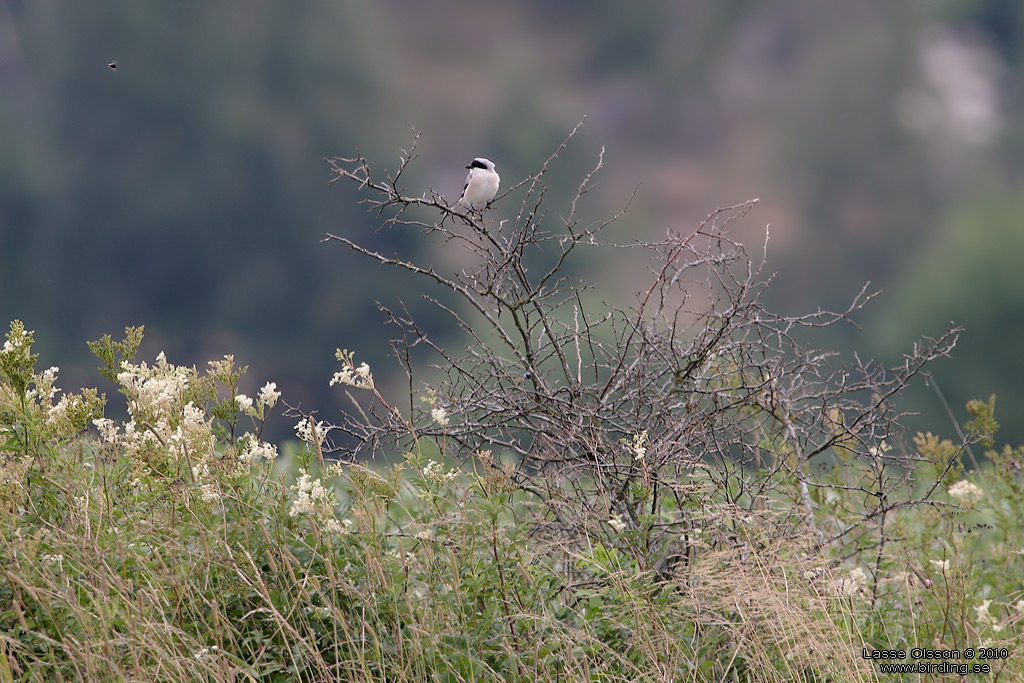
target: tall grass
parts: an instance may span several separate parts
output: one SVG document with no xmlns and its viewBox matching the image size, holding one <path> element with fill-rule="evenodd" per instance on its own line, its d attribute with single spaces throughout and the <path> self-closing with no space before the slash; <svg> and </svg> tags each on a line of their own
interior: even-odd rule
<svg viewBox="0 0 1024 683">
<path fill-rule="evenodd" d="M 60 429 L 43 373 L 34 372 L 20 401 L 6 378 L 0 538 L 0 680 L 21 681 L 357 681 L 583 680 L 766 681 L 882 680 L 876 663 L 862 658 L 864 649 L 994 647 L 992 680 L 1015 680 L 1022 667 L 1013 646 L 1021 631 L 1019 509 L 1021 494 L 1016 451 L 1004 451 L 978 488 L 941 504 L 896 510 L 878 581 L 873 581 L 856 554 L 841 558 L 793 515 L 709 505 L 696 519 L 690 545 L 698 551 L 659 571 L 641 566 L 640 532 L 605 521 L 584 546 L 552 535 L 547 504 L 515 484 L 515 468 L 486 453 L 476 453 L 465 468 L 435 449 L 411 450 L 400 464 L 381 470 L 354 463 L 320 464 L 315 443 L 307 442 L 289 458 L 255 459 L 207 411 L 239 403 L 235 388 L 223 386 L 199 419 L 180 401 L 205 378 L 165 362 L 145 382 L 121 374 L 131 413 L 155 420 L 142 433 L 178 432 L 188 415 L 207 432 L 191 441 L 213 445 L 203 460 L 170 437 L 145 450 L 125 442 L 137 427 L 102 425 L 107 438 Z M 179 397 L 149 391 L 184 375 Z M 951 447 L 922 436 L 921 451 Z"/>
</svg>

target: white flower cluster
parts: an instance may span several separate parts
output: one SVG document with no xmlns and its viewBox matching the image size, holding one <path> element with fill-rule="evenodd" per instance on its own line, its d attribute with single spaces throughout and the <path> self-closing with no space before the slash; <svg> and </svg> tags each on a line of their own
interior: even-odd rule
<svg viewBox="0 0 1024 683">
<path fill-rule="evenodd" d="M 363 389 L 374 389 L 374 381 L 369 365 L 364 362 L 357 367 L 353 360 L 354 353 L 347 350 L 336 349 L 336 359 L 343 363 L 343 369 L 335 374 L 330 381 L 330 385 L 343 384 Z"/>
<path fill-rule="evenodd" d="M 111 420 L 103 418 L 92 421 L 106 441 L 114 445 L 123 446 L 130 457 L 147 449 L 173 444 L 177 453 L 186 448 L 191 459 L 202 461 L 213 454 L 214 437 L 203 412 L 190 403 L 183 404 L 185 391 L 189 384 L 189 369 L 175 366 L 167 362 L 162 351 L 151 368 L 144 361 L 137 366 L 123 360 L 117 379 L 127 396 L 130 419 L 125 425 L 123 435 L 119 434 L 117 426 Z"/>
<path fill-rule="evenodd" d="M 891 446 L 889 446 L 886 441 L 881 441 L 877 447 L 872 446 L 868 449 L 869 455 L 875 458 L 879 458 L 883 457 L 891 450 Z"/>
<path fill-rule="evenodd" d="M 299 478 L 291 488 L 298 493 L 292 503 L 289 514 L 293 517 L 305 514 L 316 514 L 320 511 L 329 510 L 333 514 L 333 500 L 331 495 L 318 479 L 313 479 L 304 468 Z"/>
<path fill-rule="evenodd" d="M 246 434 L 240 439 L 240 443 L 245 443 L 246 447 L 239 453 L 238 458 L 240 463 L 251 465 L 261 459 L 268 462 L 274 462 L 278 456 L 278 451 L 276 445 L 259 441 L 253 434 Z"/>
<path fill-rule="evenodd" d="M 117 378 L 128 399 L 129 419 L 121 430 L 113 420 L 102 418 L 93 421 L 103 439 L 115 447 L 123 448 L 128 457 L 142 456 L 145 464 L 164 461 L 171 463 L 188 462 L 193 468 L 193 477 L 197 494 L 202 500 L 213 502 L 219 499 L 221 494 L 217 478 L 210 474 L 208 465 L 215 459 L 216 438 L 213 428 L 213 421 L 200 406 L 187 399 L 187 393 L 196 371 L 192 368 L 176 366 L 167 361 L 165 354 L 161 352 L 152 367 L 143 362 L 136 365 L 124 360 Z M 252 438 L 243 456 L 250 459 L 276 457 L 276 451 L 267 444 L 262 444 Z M 276 385 L 268 384 L 260 391 L 260 405 L 272 405 L 277 399 Z M 58 420 L 75 405 L 63 399 L 49 411 L 51 419 Z M 243 406 L 247 403 L 243 400 L 238 403 Z"/>
<path fill-rule="evenodd" d="M 277 390 L 277 384 L 274 382 L 269 382 L 261 388 L 258 399 L 261 402 L 269 409 L 274 407 L 281 395 L 281 392 Z"/>
<path fill-rule="evenodd" d="M 980 500 L 984 494 L 983 490 L 972 482 L 966 479 L 962 479 L 954 483 L 947 491 L 948 495 L 955 500 L 966 506 L 972 506 Z"/>
<path fill-rule="evenodd" d="M 221 497 L 221 493 L 216 479 L 210 475 L 208 463 L 204 461 L 192 467 L 193 476 L 200 499 L 205 502 L 211 503 L 219 501 Z"/>
<path fill-rule="evenodd" d="M 238 407 L 243 412 L 255 416 L 255 409 L 253 400 L 244 394 L 240 393 L 235 396 L 235 400 Z"/>
<path fill-rule="evenodd" d="M 334 514 L 335 496 L 317 479 L 313 479 L 306 470 L 302 468 L 299 478 L 291 488 L 296 492 L 289 513 L 290 517 L 297 517 L 303 515 L 309 515 L 322 521 L 327 531 L 331 533 L 340 534 L 346 533 L 351 531 L 353 524 L 352 519 L 346 519 L 339 522 Z"/>
<path fill-rule="evenodd" d="M 198 651 L 193 653 L 193 657 L 197 660 L 201 660 L 216 655 L 219 649 L 217 645 L 214 645 L 206 649 L 205 647 Z"/>
<path fill-rule="evenodd" d="M 314 435 L 314 430 L 311 419 L 303 419 L 296 424 L 294 429 L 298 437 L 303 441 L 311 445 L 315 442 L 322 446 L 326 438 L 328 427 L 324 422 L 317 422 L 315 426 L 315 438 Z"/>
<path fill-rule="evenodd" d="M 431 459 L 422 469 L 422 475 L 427 479 L 439 483 L 449 483 L 455 480 L 458 476 L 458 470 L 452 469 L 445 473 L 443 463 Z"/>
<path fill-rule="evenodd" d="M 119 437 L 118 426 L 116 422 L 109 418 L 99 418 L 93 420 L 93 425 L 96 426 L 101 436 L 104 441 L 115 446 L 119 445 Z"/>
<path fill-rule="evenodd" d="M 129 399 L 129 411 L 136 422 L 154 425 L 159 422 L 172 422 L 176 413 L 181 410 L 184 392 L 189 383 L 189 369 L 185 367 L 176 367 L 168 362 L 164 353 L 160 352 L 152 368 L 144 362 L 134 366 L 127 361 L 122 362 L 121 371 L 117 376 L 118 383 L 123 388 Z"/>
<path fill-rule="evenodd" d="M 627 525 L 619 513 L 613 513 L 607 523 L 614 529 L 616 533 L 622 533 L 625 529 Z"/>
<path fill-rule="evenodd" d="M 166 441 L 178 447 L 182 453 L 190 456 L 193 460 L 197 459 L 203 462 L 213 458 L 215 454 L 216 439 L 212 432 L 212 420 L 207 420 L 204 412 L 193 405 L 191 401 L 181 408 L 180 418 Z"/>
<path fill-rule="evenodd" d="M 21 321 L 13 320 L 0 352 L 0 364 L 4 369 L 4 374 L 13 379 L 10 384 L 0 382 L 0 414 L 12 408 L 18 412 L 30 416 L 34 424 L 38 418 L 48 438 L 64 439 L 85 428 L 91 418 L 102 413 L 103 399 L 99 398 L 95 390 L 82 390 L 81 394 L 67 394 L 55 399 L 62 392 L 56 385 L 59 369 L 55 365 L 36 373 L 34 366 L 38 356 L 30 353 L 34 342 L 34 333 L 26 329 Z"/>
<path fill-rule="evenodd" d="M 443 427 L 449 426 L 449 417 L 447 412 L 443 407 L 435 406 L 431 410 L 431 416 L 433 420 Z"/>
<path fill-rule="evenodd" d="M 58 390 L 55 384 L 59 370 L 57 366 L 52 366 L 35 377 L 35 389 L 29 392 L 29 398 L 38 395 L 40 399 L 48 402 L 52 401 Z"/>
<path fill-rule="evenodd" d="M 245 394 L 240 393 L 235 396 L 235 402 L 239 410 L 253 418 L 262 419 L 268 410 L 274 407 L 281 394 L 276 388 L 276 383 L 268 382 L 260 391 L 255 401 L 250 397 Z"/>
<path fill-rule="evenodd" d="M 835 579 L 833 583 L 833 588 L 838 596 L 851 598 L 857 596 L 867 587 L 870 582 L 870 576 L 862 567 L 854 567 L 846 576 Z"/>
<path fill-rule="evenodd" d="M 985 600 L 975 607 L 976 615 L 976 620 L 979 625 L 989 627 L 996 631 L 1002 630 L 1001 624 L 999 625 L 997 617 L 993 615 L 989 612 L 989 608 L 993 601 L 991 600 Z"/>
<path fill-rule="evenodd" d="M 363 389 L 374 389 L 374 381 L 368 364 L 364 362 L 357 367 L 347 367 L 334 374 L 330 382 L 330 387 L 339 384 L 344 384 Z"/>
<path fill-rule="evenodd" d="M 353 521 L 347 518 L 339 522 L 336 518 L 332 517 L 326 521 L 326 529 L 330 534 L 341 535 L 346 534 L 351 532 L 354 525 Z"/>
<path fill-rule="evenodd" d="M 64 555 L 59 553 L 58 554 L 42 553 L 38 556 L 42 561 L 49 565 L 59 573 L 63 573 Z"/>
<path fill-rule="evenodd" d="M 645 428 L 639 434 L 635 434 L 629 447 L 633 452 L 634 456 L 634 460 L 640 461 L 645 458 L 647 450 L 646 442 L 648 437 L 648 432 Z"/>
<path fill-rule="evenodd" d="M 77 410 L 81 408 L 84 402 L 80 395 L 62 395 L 59 401 L 48 409 L 46 420 L 48 425 L 59 429 L 67 422 L 69 411 Z"/>
<path fill-rule="evenodd" d="M 21 329 L 19 334 L 12 334 L 10 339 L 6 340 L 3 347 L 3 353 L 14 353 L 24 346 L 30 334 L 26 330 Z"/>
</svg>

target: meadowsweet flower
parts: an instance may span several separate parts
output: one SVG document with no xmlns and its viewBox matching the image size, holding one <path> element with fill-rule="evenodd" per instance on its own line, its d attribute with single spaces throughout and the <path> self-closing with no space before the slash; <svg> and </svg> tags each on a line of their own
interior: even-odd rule
<svg viewBox="0 0 1024 683">
<path fill-rule="evenodd" d="M 67 420 L 69 408 L 73 410 L 81 406 L 82 400 L 80 396 L 70 395 L 63 395 L 58 403 L 48 408 L 46 421 L 49 426 L 54 427 L 59 427 Z"/>
<path fill-rule="evenodd" d="M 307 490 L 303 486 L 309 479 L 308 475 L 304 474 L 293 488 L 298 490 L 299 493 L 293 501 L 289 512 L 289 516 L 294 517 L 305 514 L 312 514 L 316 511 L 311 498 Z"/>
<path fill-rule="evenodd" d="M 810 582 L 815 581 L 824 574 L 824 568 L 818 566 L 808 569 L 801 570 L 801 577 L 806 581 Z"/>
<path fill-rule="evenodd" d="M 838 596 L 842 597 L 851 598 L 861 594 L 871 581 L 871 575 L 861 567 L 853 567 L 845 576 L 831 581 L 831 586 Z"/>
<path fill-rule="evenodd" d="M 303 419 L 296 424 L 294 429 L 299 438 L 305 442 L 311 444 L 315 441 L 322 445 L 326 439 L 327 427 L 324 422 L 317 422 L 315 428 L 315 439 L 314 437 L 313 430 L 310 419 Z"/>
<path fill-rule="evenodd" d="M 447 426 L 449 422 L 447 411 L 442 407 L 436 406 L 431 409 L 431 416 L 433 420 L 443 427 Z"/>
<path fill-rule="evenodd" d="M 374 383 L 370 367 L 364 362 L 357 367 L 354 363 L 354 352 L 346 350 L 336 349 L 336 359 L 343 364 L 342 370 L 334 374 L 330 382 L 330 386 L 337 384 L 344 384 L 363 389 L 374 390 Z"/>
<path fill-rule="evenodd" d="M 51 401 L 58 391 L 58 389 L 55 384 L 59 370 L 58 366 L 52 366 L 44 371 L 36 378 L 35 382 L 38 393 L 43 400 Z"/>
<path fill-rule="evenodd" d="M 211 479 L 207 478 L 207 480 L 198 487 L 200 499 L 204 502 L 211 503 L 219 501 L 221 498 L 221 491 L 215 482 Z"/>
<path fill-rule="evenodd" d="M 417 559 L 415 552 L 407 550 L 403 552 L 393 548 L 387 551 L 386 555 L 404 565 L 410 565 L 415 563 Z"/>
<path fill-rule="evenodd" d="M 181 407 L 184 393 L 189 384 L 189 368 L 173 366 L 167 362 L 165 354 L 161 351 L 152 367 L 143 362 L 136 366 L 122 360 L 121 371 L 117 376 L 117 380 L 129 398 L 129 411 L 134 421 L 147 423 L 155 428 L 158 422 L 174 422 L 176 413 Z"/>
<path fill-rule="evenodd" d="M 612 513 L 612 514 L 607 523 L 614 529 L 616 533 L 622 533 L 625 529 L 627 525 L 626 523 L 618 513 Z"/>
<path fill-rule="evenodd" d="M 975 607 L 976 615 L 976 620 L 979 625 L 990 627 L 997 631 L 1001 630 L 996 617 L 989 612 L 989 608 L 993 600 L 985 600 Z"/>
<path fill-rule="evenodd" d="M 313 478 L 303 469 L 299 478 L 291 488 L 296 492 L 296 496 L 292 503 L 289 514 L 292 518 L 305 514 L 315 515 L 319 514 L 328 520 L 333 518 L 333 496 L 322 484 L 319 480 Z"/>
<path fill-rule="evenodd" d="M 239 454 L 238 458 L 240 462 L 247 464 L 252 464 L 260 459 L 270 462 L 276 461 L 278 455 L 277 446 L 266 442 L 261 442 L 252 437 L 247 448 Z"/>
<path fill-rule="evenodd" d="M 121 363 L 117 380 L 128 399 L 129 419 L 124 425 L 123 435 L 115 440 L 113 427 L 96 423 L 108 441 L 124 447 L 129 458 L 143 453 L 148 461 L 157 451 L 165 454 L 159 458 L 186 456 L 195 461 L 212 457 L 216 439 L 212 432 L 212 425 L 201 408 L 185 401 L 185 393 L 196 374 L 195 368 L 175 366 L 168 362 L 165 353 L 161 352 L 151 367 L 144 362 L 135 365 L 124 359 Z"/>
<path fill-rule="evenodd" d="M 956 482 L 947 490 L 949 496 L 963 505 L 972 506 L 976 503 L 983 497 L 984 493 L 982 489 L 969 480 L 964 479 Z"/>
<path fill-rule="evenodd" d="M 12 324 L 11 332 L 8 335 L 9 338 L 4 342 L 3 353 L 12 353 L 25 346 L 29 336 L 29 332 L 22 327 L 18 328 L 18 321 Z"/>
<path fill-rule="evenodd" d="M 57 572 L 62 573 L 63 571 L 64 554 L 57 554 L 41 553 L 39 558 L 57 570 Z"/>
<path fill-rule="evenodd" d="M 281 395 L 281 392 L 277 391 L 277 386 L 275 382 L 269 382 L 261 388 L 259 395 L 259 400 L 265 405 L 267 409 L 273 408 Z"/>
<path fill-rule="evenodd" d="M 213 458 L 216 442 L 216 438 L 203 410 L 197 407 L 190 401 L 181 409 L 180 421 L 167 438 L 168 443 L 176 445 L 181 448 L 192 457 L 204 460 Z"/>
<path fill-rule="evenodd" d="M 215 478 L 210 475 L 208 463 L 204 461 L 192 467 L 193 478 L 194 482 L 194 489 L 199 499 L 207 503 L 213 503 L 219 501 L 221 497 L 221 492 L 218 484 Z"/>
<path fill-rule="evenodd" d="M 422 468 L 422 473 L 425 478 L 438 483 L 444 483 L 453 481 L 458 476 L 458 472 L 453 469 L 445 473 L 443 464 L 437 461 L 431 460 Z"/>
<path fill-rule="evenodd" d="M 866 586 L 869 582 L 870 577 L 864 569 L 860 567 L 854 567 L 849 573 L 849 578 L 858 586 Z"/>
<path fill-rule="evenodd" d="M 422 473 L 425 478 L 432 479 L 436 478 L 437 474 L 441 471 L 442 467 L 441 463 L 433 460 L 430 460 L 422 469 Z"/>
<path fill-rule="evenodd" d="M 372 375 L 369 367 L 365 362 L 357 367 L 347 367 L 336 373 L 334 375 L 330 382 L 330 387 L 339 384 L 344 384 L 363 389 L 374 389 L 374 384 Z"/>
<path fill-rule="evenodd" d="M 240 410 L 247 414 L 255 414 L 254 404 L 252 399 L 246 395 L 240 393 L 235 396 L 235 402 Z"/>
<path fill-rule="evenodd" d="M 867 450 L 872 457 L 880 457 L 884 455 L 892 449 L 885 441 L 881 441 L 877 447 L 871 447 Z"/>
<path fill-rule="evenodd" d="M 352 529 L 354 525 L 352 519 L 346 519 L 339 521 L 333 517 L 327 520 L 326 529 L 330 534 L 341 535 L 351 533 Z"/>
<path fill-rule="evenodd" d="M 648 435 L 648 431 L 644 428 L 639 434 L 635 434 L 632 440 L 630 447 L 634 454 L 634 459 L 639 461 L 645 458 L 647 450 L 646 443 Z"/>
<path fill-rule="evenodd" d="M 844 597 L 853 597 L 861 593 L 864 588 L 870 583 L 870 576 L 862 567 L 854 567 L 845 577 L 841 577 L 833 582 L 833 586 L 837 594 Z"/>
</svg>

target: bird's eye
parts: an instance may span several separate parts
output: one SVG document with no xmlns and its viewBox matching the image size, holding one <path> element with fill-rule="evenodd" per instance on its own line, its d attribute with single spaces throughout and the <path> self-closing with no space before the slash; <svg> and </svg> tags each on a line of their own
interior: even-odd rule
<svg viewBox="0 0 1024 683">
<path fill-rule="evenodd" d="M 116 61 L 110 61 L 107 66 L 111 69 L 116 70 L 117 69 L 117 65 Z"/>
</svg>

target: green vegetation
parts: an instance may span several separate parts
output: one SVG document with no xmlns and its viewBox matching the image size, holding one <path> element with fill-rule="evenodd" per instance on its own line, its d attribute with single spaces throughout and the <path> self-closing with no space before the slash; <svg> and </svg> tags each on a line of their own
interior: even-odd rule
<svg viewBox="0 0 1024 683">
<path fill-rule="evenodd" d="M 15 320 L 0 358 L 0 681 L 242 681 L 681 680 L 834 681 L 886 679 L 863 650 L 995 648 L 991 668 L 990 680 L 1016 680 L 1024 670 L 1016 645 L 1024 628 L 1019 514 L 1024 501 L 1020 464 L 1024 449 L 988 452 L 993 466 L 965 474 L 960 446 L 927 434 L 914 438 L 915 471 L 891 472 L 885 495 L 897 496 L 923 482 L 942 482 L 926 504 L 894 508 L 852 553 L 815 536 L 836 510 L 856 508 L 880 490 L 855 467 L 834 467 L 835 484 L 815 504 L 817 522 L 807 525 L 789 509 L 740 510 L 693 476 L 701 506 L 688 510 L 690 553 L 658 571 L 638 561 L 656 518 L 634 525 L 613 512 L 581 548 L 550 533 L 545 505 L 516 481 L 514 466 L 487 452 L 475 452 L 463 468 L 450 464 L 466 455 L 410 435 L 403 462 L 385 469 L 318 459 L 328 429 L 300 420 L 301 447 L 286 459 L 257 437 L 279 395 L 271 382 L 252 400 L 234 388 L 243 371 L 228 358 L 212 362 L 204 374 L 158 357 L 153 365 L 133 361 L 142 329 L 129 329 L 124 343 L 105 339 L 91 345 L 126 399 L 130 417 L 122 424 L 102 417 L 104 398 L 91 391 L 64 395 L 56 387 L 57 369 L 37 370 L 33 334 Z M 972 403 L 971 440 L 992 439 L 994 401 Z M 371 390 L 370 370 L 341 352 L 338 382 Z M 433 404 L 432 419 L 445 425 L 450 416 Z M 643 437 L 636 435 L 627 448 L 644 455 Z M 851 456 L 836 447 L 836 464 Z"/>
</svg>

